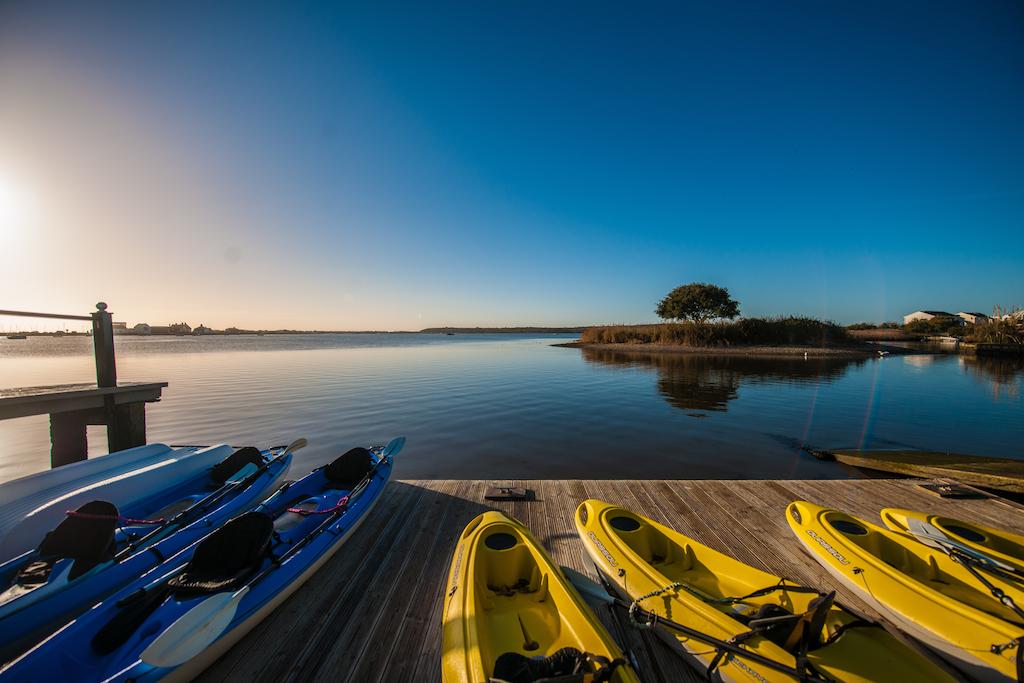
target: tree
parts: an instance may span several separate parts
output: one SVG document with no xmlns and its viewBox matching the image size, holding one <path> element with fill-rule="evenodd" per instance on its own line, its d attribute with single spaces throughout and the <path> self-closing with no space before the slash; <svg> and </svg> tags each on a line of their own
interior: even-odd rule
<svg viewBox="0 0 1024 683">
<path fill-rule="evenodd" d="M 731 298 L 727 289 L 712 284 L 702 283 L 692 283 L 674 288 L 658 305 L 655 311 L 658 316 L 664 319 L 689 320 L 701 324 L 716 318 L 734 318 L 739 315 L 739 304 Z"/>
</svg>

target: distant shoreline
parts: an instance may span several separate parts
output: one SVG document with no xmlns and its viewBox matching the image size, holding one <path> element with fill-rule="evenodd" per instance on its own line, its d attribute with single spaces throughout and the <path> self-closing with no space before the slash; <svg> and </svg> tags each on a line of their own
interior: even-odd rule
<svg viewBox="0 0 1024 683">
<path fill-rule="evenodd" d="M 875 357 L 882 351 L 896 354 L 907 353 L 906 349 L 879 345 L 871 348 L 855 347 L 766 346 L 737 346 L 695 347 L 679 345 L 657 344 L 563 342 L 551 346 L 566 348 L 581 348 L 631 352 L 641 352 L 706 355 L 760 356 L 857 357 Z"/>
<path fill-rule="evenodd" d="M 130 331 L 115 332 L 115 337 L 174 337 L 231 336 L 312 335 L 348 334 L 368 335 L 373 334 L 408 335 L 417 334 L 577 334 L 583 331 L 586 327 L 556 328 L 534 327 L 478 328 L 430 328 L 419 330 L 249 330 L 230 331 L 215 330 L 198 334 L 192 333 L 141 333 Z M 73 336 L 90 337 L 92 332 L 76 331 L 63 332 L 49 331 L 13 331 L 0 333 L 0 335 L 15 335 L 56 337 Z"/>
</svg>

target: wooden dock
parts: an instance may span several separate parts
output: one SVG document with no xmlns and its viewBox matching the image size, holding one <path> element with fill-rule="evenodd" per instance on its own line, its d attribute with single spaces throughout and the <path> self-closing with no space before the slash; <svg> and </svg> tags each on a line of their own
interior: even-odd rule
<svg viewBox="0 0 1024 683">
<path fill-rule="evenodd" d="M 114 452 L 146 444 L 146 404 L 159 401 L 167 382 L 128 382 L 115 386 L 103 386 L 95 384 L 78 384 L 0 389 L 0 420 L 45 414 L 50 415 L 51 437 L 51 465 L 55 467 L 86 459 L 88 452 L 87 425 L 106 425 L 109 451 Z"/>
<path fill-rule="evenodd" d="M 299 591 L 200 677 L 199 681 L 329 681 L 333 683 L 373 681 L 427 682 L 440 680 L 441 596 L 456 538 L 470 519 L 488 509 L 501 509 L 524 522 L 560 564 L 594 575 L 573 525 L 574 508 L 585 498 L 598 498 L 619 504 L 663 523 L 754 566 L 817 587 L 838 590 L 841 600 L 867 613 L 874 612 L 835 583 L 814 560 L 805 555 L 783 517 L 784 506 L 797 498 L 833 506 L 878 523 L 878 510 L 890 506 L 917 508 L 1024 533 L 1024 506 L 999 498 L 945 500 L 920 488 L 921 480 L 875 480 L 807 481 L 583 481 L 392 481 L 374 512 L 344 548 Z M 647 681 L 702 681 L 657 638 L 633 630 L 630 635 Z M 536 502 L 493 502 L 483 499 L 488 486 L 518 486 L 535 490 Z M 606 620 L 606 607 L 597 611 Z"/>
</svg>

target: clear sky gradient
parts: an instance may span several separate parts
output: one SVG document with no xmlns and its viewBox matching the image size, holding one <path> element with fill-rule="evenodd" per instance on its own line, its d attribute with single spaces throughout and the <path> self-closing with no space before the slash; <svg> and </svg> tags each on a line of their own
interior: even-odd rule
<svg viewBox="0 0 1024 683">
<path fill-rule="evenodd" d="M 574 324 L 651 321 L 655 302 L 674 285 L 697 280 L 728 286 L 746 315 L 805 314 L 846 322 L 891 320 L 917 308 L 981 310 L 1024 303 L 1024 8 L 1021 2 L 807 2 L 772 3 L 501 3 L 376 3 L 318 8 L 305 4 L 4 2 L 0 8 L 0 307 L 85 312 L 101 297 L 127 322 L 347 329 L 411 329 L 440 325 Z"/>
</svg>

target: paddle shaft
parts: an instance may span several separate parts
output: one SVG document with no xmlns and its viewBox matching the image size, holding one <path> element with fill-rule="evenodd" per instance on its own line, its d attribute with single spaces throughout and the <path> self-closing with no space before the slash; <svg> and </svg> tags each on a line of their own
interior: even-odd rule
<svg viewBox="0 0 1024 683">
<path fill-rule="evenodd" d="M 996 600 L 1020 617 L 1024 620 L 1024 609 L 1017 605 L 1012 597 L 986 579 L 981 573 L 982 571 L 998 578 L 1020 583 L 1024 576 L 1017 568 L 1006 564 L 988 556 L 984 553 L 965 545 L 950 537 L 935 525 L 911 518 L 908 527 L 910 534 L 926 545 L 942 551 L 954 561 L 962 566 L 980 583 L 985 587 Z"/>
<path fill-rule="evenodd" d="M 380 466 L 389 460 L 391 456 L 383 456 L 366 476 L 347 495 L 348 500 L 344 507 L 332 513 L 319 525 L 279 557 L 274 559 L 270 565 L 245 584 L 239 591 L 250 588 L 268 576 L 281 564 L 286 561 L 321 533 L 341 515 L 347 511 L 353 498 L 361 494 L 366 488 L 375 476 Z"/>
<path fill-rule="evenodd" d="M 714 637 L 636 606 L 633 611 L 650 620 L 649 623 L 652 627 L 661 624 L 672 630 L 694 639 L 714 646 L 717 650 L 721 650 L 764 666 L 771 669 L 796 677 L 800 680 L 810 683 L 834 683 L 830 680 L 820 678 L 812 674 L 802 673 L 791 667 L 785 665 L 729 642 Z M 628 609 L 631 605 L 617 597 L 613 597 L 615 604 L 621 607 Z"/>
<path fill-rule="evenodd" d="M 661 624 L 695 640 L 715 646 L 717 650 L 726 652 L 798 678 L 809 683 L 832 683 L 832 682 L 795 669 L 767 658 L 757 653 L 746 650 L 733 643 L 716 638 L 636 606 L 632 611 L 648 619 L 651 627 Z M 634 603 L 628 603 L 617 596 L 605 580 L 601 570 L 597 572 L 602 584 L 595 582 L 577 571 L 563 567 L 563 572 L 578 589 L 603 601 L 611 607 L 617 606 L 629 610 Z M 612 617 L 618 622 L 617 614 Z"/>
<path fill-rule="evenodd" d="M 170 528 L 182 525 L 192 513 L 198 510 L 203 510 L 220 500 L 230 492 L 236 489 L 243 490 L 251 485 L 274 464 L 289 454 L 292 450 L 286 449 L 278 455 L 259 466 L 256 470 L 243 480 L 233 482 L 221 487 L 177 514 L 172 519 L 167 521 L 135 541 L 131 542 L 123 549 L 115 555 L 115 561 L 119 561 L 130 555 L 136 548 Z"/>
</svg>

